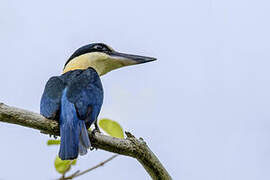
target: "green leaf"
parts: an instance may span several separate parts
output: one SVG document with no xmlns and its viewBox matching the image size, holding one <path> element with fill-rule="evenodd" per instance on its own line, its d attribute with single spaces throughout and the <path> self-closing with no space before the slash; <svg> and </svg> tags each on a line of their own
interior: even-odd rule
<svg viewBox="0 0 270 180">
<path fill-rule="evenodd" d="M 59 145 L 60 144 L 60 140 L 48 140 L 47 143 L 47 145 Z"/>
<path fill-rule="evenodd" d="M 63 174 L 70 170 L 71 165 L 75 165 L 76 163 L 76 159 L 74 160 L 61 160 L 58 156 L 55 158 L 55 162 L 54 163 L 56 171 L 62 174 Z"/>
<path fill-rule="evenodd" d="M 77 159 L 76 159 L 72 160 L 71 166 L 72 165 L 76 165 Z"/>
<path fill-rule="evenodd" d="M 123 129 L 122 128 L 118 122 L 108 119 L 101 119 L 100 121 L 99 119 L 99 123 L 98 121 L 100 127 L 108 134 L 114 137 L 121 138 L 123 139 L 124 137 Z"/>
</svg>

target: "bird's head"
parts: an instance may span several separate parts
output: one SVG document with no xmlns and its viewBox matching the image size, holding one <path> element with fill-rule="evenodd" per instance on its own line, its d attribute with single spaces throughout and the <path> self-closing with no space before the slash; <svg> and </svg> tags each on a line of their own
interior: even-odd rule
<svg viewBox="0 0 270 180">
<path fill-rule="evenodd" d="M 72 70 L 79 69 L 86 69 L 90 67 L 94 68 L 98 73 L 100 76 L 106 74 L 106 73 L 118 68 L 126 66 L 144 63 L 149 62 L 156 60 L 156 58 L 143 56 L 134 55 L 117 52 L 110 47 L 105 44 L 101 43 L 94 43 L 92 44 L 86 45 L 76 50 L 72 55 L 67 61 L 64 67 L 63 73 L 65 73 Z"/>
</svg>

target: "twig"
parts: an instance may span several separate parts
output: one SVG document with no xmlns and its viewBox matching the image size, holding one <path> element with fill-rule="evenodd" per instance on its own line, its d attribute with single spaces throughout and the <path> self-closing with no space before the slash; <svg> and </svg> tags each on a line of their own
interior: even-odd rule
<svg viewBox="0 0 270 180">
<path fill-rule="evenodd" d="M 101 166 L 102 166 L 108 162 L 112 160 L 119 155 L 113 155 L 113 156 L 104 161 L 100 163 L 95 166 L 93 166 L 93 167 L 86 170 L 82 172 L 75 175 L 74 177 L 77 177 L 82 175 L 95 169 Z"/>
<path fill-rule="evenodd" d="M 77 171 L 71 175 L 67 177 L 63 178 L 66 179 L 72 179 L 76 177 L 80 176 L 93 170 L 97 168 L 102 166 L 108 162 L 112 160 L 119 155 L 113 155 L 113 156 L 109 158 L 102 162 L 101 162 L 98 164 L 86 170 L 81 172 Z"/>
<path fill-rule="evenodd" d="M 57 180 L 64 180 L 73 179 L 75 176 L 77 174 L 81 171 L 78 170 L 71 175 L 67 177 L 65 177 L 65 173 Z"/>
<path fill-rule="evenodd" d="M 114 138 L 114 137 L 103 135 L 99 133 L 92 134 L 88 132 L 92 146 L 96 148 L 132 157 L 137 159 L 141 163 L 148 173 L 153 179 L 164 180 L 170 180 L 172 179 L 169 174 L 155 155 L 143 140 L 142 138 L 138 139 L 129 133 L 127 138 L 125 139 Z M 32 128 L 37 129 L 45 133 L 53 135 L 59 135 L 59 127 L 57 122 L 52 120 L 47 119 L 36 113 L 14 107 L 10 107 L 1 103 L 0 104 L 0 121 L 8 123 L 17 124 L 23 126 Z"/>
</svg>

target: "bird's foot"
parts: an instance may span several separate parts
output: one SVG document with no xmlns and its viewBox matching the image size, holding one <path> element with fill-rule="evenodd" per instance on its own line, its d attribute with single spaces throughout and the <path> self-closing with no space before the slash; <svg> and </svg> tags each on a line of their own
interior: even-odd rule
<svg viewBox="0 0 270 180">
<path fill-rule="evenodd" d="M 100 130 L 95 128 L 95 129 L 91 131 L 91 132 L 93 136 L 97 133 L 101 133 Z"/>
<path fill-rule="evenodd" d="M 94 135 L 97 133 L 101 133 L 100 128 L 99 129 L 98 125 L 96 120 L 94 124 L 95 128 L 92 132 L 93 136 Z M 96 150 L 98 149 L 94 147 L 92 145 L 90 148 L 91 151 Z"/>
<path fill-rule="evenodd" d="M 94 133 L 96 132 L 101 133 L 99 126 L 98 128 L 97 120 L 94 125 L 95 125 L 95 129 L 92 131 L 96 131 Z"/>
<path fill-rule="evenodd" d="M 101 133 L 100 129 L 98 128 L 100 127 L 95 127 L 95 129 L 93 130 L 96 134 L 96 132 Z"/>
</svg>

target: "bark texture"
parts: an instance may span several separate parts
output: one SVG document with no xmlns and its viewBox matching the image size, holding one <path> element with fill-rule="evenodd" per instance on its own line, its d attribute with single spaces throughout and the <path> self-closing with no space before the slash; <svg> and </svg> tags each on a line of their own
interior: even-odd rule
<svg viewBox="0 0 270 180">
<path fill-rule="evenodd" d="M 98 133 L 94 133 L 88 132 L 91 142 L 92 146 L 96 148 L 101 149 L 115 153 L 132 157 L 138 160 L 142 165 L 151 177 L 155 180 L 170 180 L 172 179 L 169 174 L 155 155 L 150 149 L 142 138 L 137 139 L 130 133 L 126 131 L 127 139 L 122 139 L 116 138 Z M 57 122 L 52 120 L 47 119 L 40 115 L 29 111 L 13 107 L 8 106 L 0 102 L 0 122 L 3 122 L 15 124 L 39 130 L 43 133 L 52 135 L 59 136 L 59 127 Z"/>
</svg>

